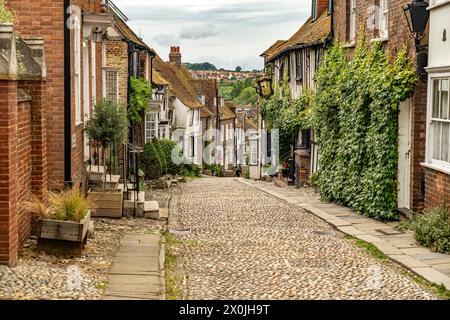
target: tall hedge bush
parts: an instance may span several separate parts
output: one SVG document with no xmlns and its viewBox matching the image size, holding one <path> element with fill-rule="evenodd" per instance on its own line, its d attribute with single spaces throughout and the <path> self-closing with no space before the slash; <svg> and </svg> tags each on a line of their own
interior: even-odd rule
<svg viewBox="0 0 450 320">
<path fill-rule="evenodd" d="M 152 140 L 153 144 L 158 152 L 159 156 L 160 161 L 161 159 L 162 170 L 162 174 L 167 174 L 168 172 L 168 167 L 166 159 L 165 154 L 159 141 L 157 138 L 153 138 Z"/>
<path fill-rule="evenodd" d="M 163 151 L 167 165 L 167 172 L 172 175 L 177 175 L 181 173 L 181 166 L 176 164 L 172 161 L 172 152 L 177 145 L 176 142 L 166 139 L 161 139 L 159 141 L 161 148 Z"/>
<path fill-rule="evenodd" d="M 140 161 L 141 165 L 141 168 L 145 175 L 145 178 L 151 180 L 158 179 L 163 175 L 162 166 L 159 153 L 151 140 L 146 143 L 144 147 L 144 151 Z"/>
</svg>

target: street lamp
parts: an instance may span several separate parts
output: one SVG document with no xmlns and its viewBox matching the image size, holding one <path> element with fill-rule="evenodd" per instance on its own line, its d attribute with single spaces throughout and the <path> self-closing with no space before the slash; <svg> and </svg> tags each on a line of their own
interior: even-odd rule
<svg viewBox="0 0 450 320">
<path fill-rule="evenodd" d="M 419 43 L 423 36 L 429 19 L 428 2 L 421 0 L 413 0 L 412 3 L 408 4 L 403 8 L 410 32 L 414 35 L 416 50 L 416 54 L 417 70 L 420 75 L 425 75 L 426 73 L 425 68 L 428 62 L 428 57 L 427 50 Z"/>
<path fill-rule="evenodd" d="M 103 33 L 101 28 L 97 27 L 95 27 L 95 31 L 94 29 L 92 33 L 93 35 L 93 42 L 95 43 L 99 43 L 103 41 Z"/>
<path fill-rule="evenodd" d="M 155 93 L 156 99 L 159 100 L 163 100 L 165 93 L 164 87 L 163 86 L 159 86 L 156 92 Z"/>
</svg>

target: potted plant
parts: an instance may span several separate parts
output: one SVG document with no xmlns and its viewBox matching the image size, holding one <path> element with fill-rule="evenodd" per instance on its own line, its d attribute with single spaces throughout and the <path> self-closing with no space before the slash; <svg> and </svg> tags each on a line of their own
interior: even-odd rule
<svg viewBox="0 0 450 320">
<path fill-rule="evenodd" d="M 33 215 L 39 217 L 36 229 L 36 235 L 38 239 L 37 246 L 38 253 L 42 251 L 50 254 L 68 256 L 80 256 L 87 239 L 87 234 L 91 217 L 89 201 L 82 195 L 78 189 L 72 189 L 57 193 L 49 193 L 46 201 L 34 198 L 24 203 L 24 210 Z"/>
<path fill-rule="evenodd" d="M 103 165 L 105 165 L 105 155 L 107 150 L 114 144 L 119 144 L 125 142 L 128 123 L 126 109 L 115 102 L 107 99 L 103 99 L 94 105 L 94 115 L 87 122 L 85 128 L 86 134 L 95 146 L 100 148 L 102 153 Z M 121 218 L 123 206 L 123 191 L 119 188 L 106 188 L 106 170 L 103 170 L 102 184 L 101 188 L 93 188 L 88 191 L 88 198 L 94 206 L 92 213 L 92 217 L 100 217 Z"/>
</svg>

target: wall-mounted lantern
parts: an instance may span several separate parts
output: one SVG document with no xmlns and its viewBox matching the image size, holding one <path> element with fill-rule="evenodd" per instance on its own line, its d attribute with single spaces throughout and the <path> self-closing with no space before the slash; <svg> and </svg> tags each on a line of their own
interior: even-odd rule
<svg viewBox="0 0 450 320">
<path fill-rule="evenodd" d="M 420 42 L 424 35 L 429 18 L 430 12 L 427 10 L 428 6 L 428 2 L 421 0 L 413 0 L 412 3 L 408 4 L 403 8 L 410 31 L 414 35 L 416 50 L 416 57 L 417 71 L 421 76 L 426 75 L 425 67 L 427 66 L 428 62 L 428 54 L 426 49 Z"/>
</svg>

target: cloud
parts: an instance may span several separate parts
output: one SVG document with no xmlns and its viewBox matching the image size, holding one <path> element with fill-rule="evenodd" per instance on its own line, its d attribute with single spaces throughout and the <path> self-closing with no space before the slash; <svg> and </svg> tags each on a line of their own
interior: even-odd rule
<svg viewBox="0 0 450 320">
<path fill-rule="evenodd" d="M 164 47 L 172 46 L 175 45 L 179 45 L 180 40 L 179 39 L 177 36 L 168 34 L 160 34 L 156 36 L 153 39 L 156 43 Z"/>
<path fill-rule="evenodd" d="M 212 24 L 202 24 L 200 25 L 196 25 L 185 29 L 180 32 L 179 36 L 181 39 L 196 40 L 202 39 L 215 36 L 219 34 L 219 32 L 216 27 Z"/>
</svg>

